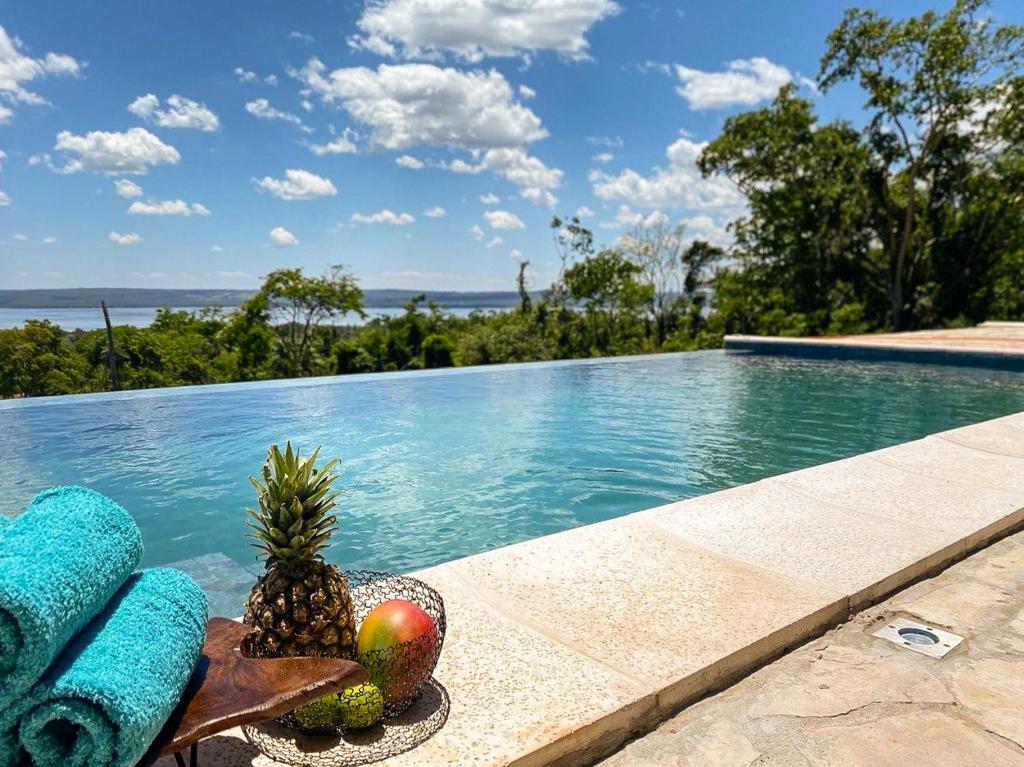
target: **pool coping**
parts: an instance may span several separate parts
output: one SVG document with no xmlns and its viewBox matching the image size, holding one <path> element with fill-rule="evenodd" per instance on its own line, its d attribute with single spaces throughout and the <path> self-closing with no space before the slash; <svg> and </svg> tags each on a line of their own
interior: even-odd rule
<svg viewBox="0 0 1024 767">
<path fill-rule="evenodd" d="M 501 548 L 419 571 L 417 575 L 440 591 L 446 602 L 449 634 L 435 676 L 450 692 L 451 710 L 447 725 L 427 743 L 382 763 L 394 767 L 452 764 L 501 766 L 576 765 L 595 762 L 699 699 L 720 690 L 795 647 L 848 620 L 850 615 L 1024 527 L 1024 412 L 1020 412 L 875 451 Z M 238 731 L 207 746 L 203 763 L 233 767 L 251 764 L 252 750 Z"/>
<path fill-rule="evenodd" d="M 920 343 L 913 333 L 825 337 L 789 337 L 742 335 L 726 335 L 723 346 L 728 353 L 790 356 L 809 359 L 850 361 L 893 362 L 978 367 L 1017 372 L 1024 371 L 1024 348 L 998 348 L 983 338 L 970 346 L 956 345 L 953 334 L 945 343 L 941 339 L 942 330 L 929 334 L 935 343 Z M 1004 325 L 1016 329 L 1019 323 L 986 323 L 979 327 L 991 329 Z"/>
</svg>

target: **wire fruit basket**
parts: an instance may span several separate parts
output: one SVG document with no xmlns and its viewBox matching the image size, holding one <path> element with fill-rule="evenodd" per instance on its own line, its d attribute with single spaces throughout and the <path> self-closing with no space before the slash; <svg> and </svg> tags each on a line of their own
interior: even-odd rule
<svg viewBox="0 0 1024 767">
<path fill-rule="evenodd" d="M 357 625 L 361 626 L 368 614 L 378 606 L 391 600 L 404 600 L 419 606 L 433 621 L 436 635 L 424 634 L 410 641 L 357 655 L 356 659 L 367 671 L 370 682 L 383 693 L 383 712 L 376 724 L 363 729 L 340 724 L 312 727 L 302 726 L 292 712 L 269 722 L 243 727 L 247 739 L 269 758 L 289 764 L 331 767 L 352 767 L 377 761 L 408 751 L 428 739 L 445 725 L 450 704 L 447 692 L 432 676 L 443 645 L 446 629 L 446 619 L 443 600 L 438 592 L 425 583 L 413 577 L 373 571 L 358 570 L 344 572 L 349 584 Z M 380 704 L 368 695 L 346 701 L 346 719 L 351 722 L 376 720 Z"/>
</svg>

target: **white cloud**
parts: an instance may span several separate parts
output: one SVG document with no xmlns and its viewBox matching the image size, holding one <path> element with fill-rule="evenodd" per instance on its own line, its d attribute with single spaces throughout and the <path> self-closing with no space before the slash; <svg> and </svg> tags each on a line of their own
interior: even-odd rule
<svg viewBox="0 0 1024 767">
<path fill-rule="evenodd" d="M 397 165 L 410 169 L 417 170 L 424 168 L 424 163 L 420 160 L 410 155 L 402 155 L 397 157 L 395 161 Z"/>
<path fill-rule="evenodd" d="M 276 75 L 271 74 L 261 78 L 256 72 L 239 67 L 235 67 L 234 72 L 239 82 L 244 83 L 264 83 L 273 86 L 277 85 L 278 79 Z"/>
<path fill-rule="evenodd" d="M 145 174 L 150 166 L 165 164 L 175 165 L 180 161 L 180 155 L 174 147 L 165 143 L 144 128 L 136 127 L 124 132 L 93 131 L 82 136 L 63 130 L 56 137 L 55 150 L 69 155 L 64 166 L 60 167 L 51 166 L 57 173 L 74 173 L 86 170 L 111 174 Z"/>
<path fill-rule="evenodd" d="M 304 33 L 297 31 L 291 31 L 289 34 L 289 39 L 298 40 L 307 44 L 312 44 L 315 40 L 313 36 L 309 34 Z"/>
<path fill-rule="evenodd" d="M 476 240 L 480 241 L 484 239 L 485 233 L 483 229 L 478 225 L 474 224 L 469 230 L 472 234 Z"/>
<path fill-rule="evenodd" d="M 667 166 L 655 168 L 647 177 L 631 169 L 627 169 L 616 175 L 610 175 L 602 171 L 592 170 L 589 175 L 595 196 L 607 200 L 617 200 L 651 209 L 692 209 L 721 212 L 734 215 L 741 212 L 746 200 L 733 183 L 723 176 L 703 178 L 695 163 L 706 144 L 681 137 L 666 149 Z"/>
<path fill-rule="evenodd" d="M 618 136 L 593 135 L 586 138 L 587 143 L 596 147 L 620 148 L 625 144 L 622 138 Z"/>
<path fill-rule="evenodd" d="M 521 196 L 536 204 L 554 207 L 558 200 L 551 190 L 560 186 L 563 175 L 561 170 L 548 167 L 539 159 L 528 154 L 522 149 L 501 148 L 488 150 L 477 164 L 456 160 L 448 164 L 447 168 L 453 172 L 474 174 L 483 171 L 490 171 L 514 184 L 518 187 Z"/>
<path fill-rule="evenodd" d="M 28 239 L 27 235 L 21 233 L 17 233 L 13 235 L 13 239 L 19 241 L 25 241 Z"/>
<path fill-rule="evenodd" d="M 33 58 L 25 53 L 22 41 L 18 38 L 9 36 L 4 27 L 0 24 L 0 98 L 7 102 L 8 106 L 0 105 L 0 124 L 8 122 L 14 114 L 11 105 L 21 103 L 35 105 L 48 103 L 42 96 L 26 88 L 24 84 L 50 76 L 79 76 L 84 65 L 69 55 L 50 52 L 39 58 Z"/>
<path fill-rule="evenodd" d="M 536 95 L 536 91 L 528 86 L 521 84 L 518 88 L 518 92 L 523 99 L 533 99 Z"/>
<path fill-rule="evenodd" d="M 48 236 L 43 238 L 42 242 L 45 244 L 53 244 L 57 242 L 57 238 L 54 236 Z"/>
<path fill-rule="evenodd" d="M 205 104 L 174 94 L 168 97 L 165 102 L 165 109 L 160 109 L 160 99 L 153 94 L 147 94 L 135 99 L 128 107 L 128 111 L 146 121 L 151 121 L 159 126 L 167 128 L 189 128 L 208 132 L 215 131 L 220 127 L 219 118 Z"/>
<path fill-rule="evenodd" d="M 210 253 L 220 253 L 224 252 L 224 248 L 222 246 L 214 244 L 210 249 Z"/>
<path fill-rule="evenodd" d="M 352 223 L 374 224 L 382 224 L 402 226 L 410 224 L 414 222 L 415 218 L 411 215 L 407 213 L 396 213 L 387 209 L 371 214 L 363 214 L 357 213 L 352 215 L 350 219 Z"/>
<path fill-rule="evenodd" d="M 180 199 L 174 200 L 157 200 L 135 201 L 129 206 L 127 213 L 133 215 L 163 216 L 176 215 L 187 217 L 193 215 L 205 216 L 210 214 L 209 210 L 199 202 L 190 204 Z"/>
<path fill-rule="evenodd" d="M 726 72 L 711 72 L 688 68 L 681 65 L 675 66 L 676 74 L 680 81 L 677 91 L 687 102 L 692 109 L 710 109 L 741 105 L 749 106 L 773 98 L 781 87 L 793 79 L 790 70 L 763 57 L 757 57 L 750 59 L 738 59 L 728 63 Z"/>
<path fill-rule="evenodd" d="M 468 61 L 479 61 L 485 56 L 507 57 L 532 54 L 542 50 L 550 50 L 571 58 L 582 59 L 587 57 L 588 45 L 585 35 L 592 25 L 620 11 L 619 6 L 611 0 L 436 0 L 377 0 L 367 5 L 358 23 L 362 34 L 349 39 L 351 45 L 382 55 L 422 58 L 449 52 Z"/>
<path fill-rule="evenodd" d="M 308 144 L 309 148 L 315 155 L 320 156 L 331 154 L 353 154 L 358 152 L 358 149 L 354 142 L 350 139 L 348 130 L 346 132 L 336 137 L 326 144 Z"/>
<path fill-rule="evenodd" d="M 525 223 L 516 215 L 508 211 L 501 210 L 485 211 L 484 217 L 493 229 L 509 230 L 525 228 Z"/>
<path fill-rule="evenodd" d="M 122 234 L 111 230 L 108 235 L 108 239 L 112 242 L 124 246 L 137 244 L 142 241 L 141 236 L 136 233 L 126 233 Z"/>
<path fill-rule="evenodd" d="M 577 209 L 575 215 L 580 218 L 589 217 L 594 216 L 594 211 L 586 206 L 582 206 Z"/>
<path fill-rule="evenodd" d="M 479 199 L 482 204 L 488 205 L 492 205 L 500 203 L 500 199 L 496 194 L 491 193 L 479 195 Z"/>
<path fill-rule="evenodd" d="M 261 179 L 252 179 L 257 186 L 282 199 L 289 200 L 310 200 L 325 196 L 333 196 L 338 192 L 332 181 L 302 169 L 287 169 L 285 173 L 285 179 L 275 179 L 268 176 Z"/>
<path fill-rule="evenodd" d="M 297 245 L 299 242 L 293 233 L 283 227 L 279 226 L 270 230 L 269 235 L 275 247 L 285 247 Z"/>
<path fill-rule="evenodd" d="M 245 111 L 258 118 L 268 120 L 278 120 L 297 125 L 302 125 L 302 119 L 294 114 L 276 109 L 264 98 L 259 98 L 245 103 Z"/>
<path fill-rule="evenodd" d="M 423 216 L 430 218 L 438 218 L 446 216 L 446 211 L 443 207 L 439 206 L 434 206 L 424 211 Z"/>
<path fill-rule="evenodd" d="M 372 128 L 371 143 L 375 148 L 400 149 L 422 144 L 474 149 L 521 146 L 548 136 L 538 116 L 516 101 L 511 86 L 498 71 L 463 71 L 426 64 L 381 65 L 375 70 L 363 67 L 337 69 L 329 73 L 318 59 L 311 59 L 302 70 L 291 72 L 326 103 L 339 103 L 352 117 Z"/>
<path fill-rule="evenodd" d="M 505 242 L 501 236 L 496 236 L 486 243 L 485 248 L 492 249 L 499 246 Z"/>
<path fill-rule="evenodd" d="M 115 181 L 115 190 L 118 195 L 124 198 L 133 198 L 143 196 L 143 188 L 131 180 L 125 179 L 119 179 Z"/>
<path fill-rule="evenodd" d="M 604 152 L 593 156 L 593 161 L 603 164 L 611 163 L 614 159 L 614 155 L 612 153 Z"/>
<path fill-rule="evenodd" d="M 517 249 L 514 249 L 509 252 L 509 256 L 511 259 L 518 260 L 522 257 L 521 251 Z"/>
<path fill-rule="evenodd" d="M 634 211 L 627 205 L 621 205 L 613 222 L 603 222 L 600 226 L 606 229 L 615 229 L 633 227 L 645 227 L 662 225 L 669 221 L 668 215 L 659 210 L 655 210 L 647 215 Z"/>
<path fill-rule="evenodd" d="M 0 206 L 10 206 L 12 201 L 8 194 L 0 190 Z"/>
</svg>

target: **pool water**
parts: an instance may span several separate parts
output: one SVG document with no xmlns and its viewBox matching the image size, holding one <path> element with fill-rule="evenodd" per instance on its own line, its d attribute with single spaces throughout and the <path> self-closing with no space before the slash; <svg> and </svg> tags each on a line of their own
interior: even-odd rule
<svg viewBox="0 0 1024 767">
<path fill-rule="evenodd" d="M 144 533 L 147 566 L 218 553 L 251 567 L 257 563 L 254 550 L 246 546 L 244 507 L 256 501 L 246 477 L 257 472 L 269 443 L 289 439 L 307 451 L 322 443 L 324 456 L 341 456 L 339 530 L 326 557 L 343 566 L 407 571 L 507 544 L 905 441 L 938 431 L 1024 409 L 1024 375 L 986 370 L 904 364 L 843 363 L 735 355 L 716 351 L 603 360 L 358 376 L 0 402 L 0 514 L 18 514 L 38 491 L 57 484 L 85 484 L 114 498 L 132 512 Z"/>
</svg>

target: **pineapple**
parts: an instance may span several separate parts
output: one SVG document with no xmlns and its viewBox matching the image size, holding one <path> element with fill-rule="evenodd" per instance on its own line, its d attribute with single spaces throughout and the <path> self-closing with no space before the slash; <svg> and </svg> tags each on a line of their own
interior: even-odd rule
<svg viewBox="0 0 1024 767">
<path fill-rule="evenodd" d="M 258 497 L 258 509 L 247 509 L 253 545 L 263 552 L 266 570 L 252 590 L 247 603 L 244 622 L 255 629 L 245 639 L 242 652 L 251 657 L 286 657 L 305 656 L 353 658 L 355 642 L 355 618 L 348 583 L 336 566 L 324 562 L 321 555 L 337 525 L 335 516 L 327 513 L 334 507 L 337 494 L 330 491 L 336 459 L 317 470 L 315 466 L 319 450 L 304 458 L 288 443 L 283 453 L 277 445 L 271 446 L 261 471 L 262 481 L 250 476 Z"/>
</svg>

